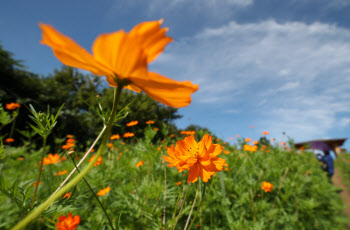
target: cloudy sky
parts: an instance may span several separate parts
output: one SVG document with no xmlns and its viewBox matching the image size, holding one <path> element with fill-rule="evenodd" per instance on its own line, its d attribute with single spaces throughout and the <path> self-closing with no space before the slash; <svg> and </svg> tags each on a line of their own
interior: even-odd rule
<svg viewBox="0 0 350 230">
<path fill-rule="evenodd" d="M 284 132 L 298 142 L 321 138 L 350 138 L 350 1 L 346 0 L 173 0 L 107 0 L 93 1 L 87 0 L 35 1 L 19 0 L 3 2 L 0 11 L 0 41 L 3 47 L 15 54 L 15 59 L 21 59 L 31 72 L 43 75 L 51 74 L 54 68 L 59 68 L 63 65 L 54 57 L 50 48 L 38 44 L 41 38 L 38 22 L 51 24 L 63 33 L 71 37 L 85 48 L 89 50 L 97 34 L 123 29 L 128 31 L 135 25 L 143 21 L 164 19 L 163 25 L 169 28 L 169 34 L 174 40 L 157 59 L 151 64 L 150 69 L 168 77 L 178 80 L 189 80 L 199 85 L 199 90 L 194 94 L 191 105 L 178 111 L 184 117 L 176 122 L 179 128 L 184 128 L 191 123 L 209 128 L 225 141 L 238 134 L 244 137 L 259 138 L 262 131 L 270 131 L 270 137 L 282 141 L 287 139 L 281 134 Z M 350 139 L 344 145 L 350 150 Z"/>
</svg>

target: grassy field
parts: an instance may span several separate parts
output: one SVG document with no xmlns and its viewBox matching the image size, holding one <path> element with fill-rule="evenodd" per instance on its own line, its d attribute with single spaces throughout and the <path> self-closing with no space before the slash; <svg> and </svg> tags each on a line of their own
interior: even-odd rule
<svg viewBox="0 0 350 230">
<path fill-rule="evenodd" d="M 145 137 L 137 140 L 132 144 L 127 144 L 126 138 L 111 140 L 102 157 L 102 161 L 91 170 L 85 178 L 95 193 L 110 186 L 110 191 L 99 198 L 112 220 L 115 229 L 173 229 L 178 213 L 179 217 L 175 229 L 184 229 L 197 191 L 198 193 L 191 218 L 195 215 L 199 202 L 204 199 L 192 229 L 326 229 L 345 229 L 346 218 L 342 215 L 343 203 L 335 188 L 329 181 L 313 154 L 305 152 L 296 152 L 278 144 L 263 146 L 260 142 L 255 149 L 245 148 L 246 142 L 242 139 L 237 145 L 230 145 L 217 140 L 213 141 L 224 146 L 223 151 L 219 157 L 226 159 L 227 166 L 220 172 L 215 173 L 206 184 L 200 179 L 194 183 L 187 184 L 188 171 L 178 172 L 177 168 L 168 168 L 162 157 L 167 154 L 167 148 L 179 140 L 169 134 L 165 140 L 151 142 L 157 132 L 149 126 L 145 131 Z M 30 205 L 34 191 L 34 184 L 37 178 L 42 149 L 36 150 L 31 146 L 13 147 L 5 145 L 7 157 L 1 160 L 0 167 L 0 203 L 0 229 L 9 229 L 17 223 L 31 210 Z M 77 229 L 109 229 L 107 217 L 84 181 L 80 181 L 71 191 L 70 197 L 60 198 L 25 229 L 55 229 L 59 216 L 69 213 L 80 216 L 80 223 Z M 51 195 L 74 167 L 71 157 L 77 162 L 83 156 L 85 151 L 79 151 L 77 146 L 74 154 L 67 156 L 68 150 L 61 150 L 55 164 L 45 164 L 38 189 L 38 193 L 34 207 L 36 207 Z M 265 192 L 262 187 L 264 181 L 273 184 L 272 192 Z M 183 198 L 188 188 L 187 199 Z M 206 189 L 203 196 L 204 183 Z M 88 163 L 84 162 L 82 168 Z"/>
</svg>

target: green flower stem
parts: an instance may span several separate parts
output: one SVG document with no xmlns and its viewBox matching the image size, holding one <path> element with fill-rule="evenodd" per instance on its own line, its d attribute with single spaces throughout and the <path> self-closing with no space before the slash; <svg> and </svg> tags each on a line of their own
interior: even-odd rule
<svg viewBox="0 0 350 230">
<path fill-rule="evenodd" d="M 85 178 L 83 176 L 83 179 L 86 184 L 89 188 L 92 193 L 98 202 L 105 214 L 107 218 L 112 229 L 114 230 L 113 224 L 105 209 L 103 205 L 99 199 L 97 195 L 93 190 Z M 79 173 L 80 173 L 80 170 L 78 169 L 76 164 L 73 158 L 71 156 L 71 159 L 76 168 Z"/>
<path fill-rule="evenodd" d="M 101 155 L 109 139 L 112 129 L 116 115 L 117 107 L 122 89 L 124 85 L 119 83 L 115 91 L 114 103 L 107 127 L 101 144 L 95 156 L 91 162 L 75 177 L 61 189 L 53 196 L 48 199 L 34 210 L 31 212 L 15 226 L 11 230 L 19 230 L 23 228 L 29 224 L 33 220 L 37 217 L 55 201 L 59 197 L 69 189 L 75 185 L 87 174 Z"/>
<path fill-rule="evenodd" d="M 188 181 L 186 192 L 182 202 L 180 210 L 176 218 L 175 224 L 174 225 L 173 230 L 175 230 L 175 228 L 177 224 L 179 218 L 184 204 L 185 202 L 189 187 L 190 187 L 191 183 L 189 182 Z"/>
<path fill-rule="evenodd" d="M 198 180 L 197 187 L 197 188 L 194 200 L 189 214 L 185 225 L 184 230 L 186 230 L 190 219 L 192 214 L 193 209 L 195 205 L 196 201 L 199 191 L 199 184 L 200 184 Z"/>
<path fill-rule="evenodd" d="M 37 192 L 39 185 L 41 175 L 42 171 L 44 158 L 45 154 L 46 142 L 47 137 L 45 135 L 43 138 L 43 148 L 41 162 L 38 176 L 36 184 L 34 193 L 30 207 L 32 208 L 34 204 Z"/>
<path fill-rule="evenodd" d="M 204 197 L 206 189 L 206 183 L 204 183 L 204 186 L 202 194 L 201 200 L 199 204 L 198 208 L 192 221 L 188 229 L 189 230 L 190 230 L 198 214 L 202 204 Z"/>
</svg>

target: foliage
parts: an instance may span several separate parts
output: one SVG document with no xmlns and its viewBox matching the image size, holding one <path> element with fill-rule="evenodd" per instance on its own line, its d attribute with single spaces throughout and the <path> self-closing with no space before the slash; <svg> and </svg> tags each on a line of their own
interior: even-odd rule
<svg viewBox="0 0 350 230">
<path fill-rule="evenodd" d="M 343 207 L 341 199 L 335 188 L 321 169 L 319 163 L 311 153 L 300 153 L 282 150 L 277 146 L 264 147 L 253 153 L 240 150 L 241 146 L 227 146 L 223 149 L 228 152 L 219 156 L 226 159 L 229 166 L 221 172 L 217 173 L 209 181 L 201 210 L 195 223 L 205 229 L 344 229 L 345 218 L 341 214 Z M 110 141 L 109 149 L 103 155 L 103 164 L 95 166 L 86 178 L 96 193 L 110 185 L 111 191 L 100 199 L 117 227 L 121 229 L 161 229 L 165 197 L 166 213 L 166 226 L 173 226 L 172 216 L 175 210 L 179 211 L 179 206 L 175 209 L 177 200 L 185 203 L 176 229 L 183 229 L 194 198 L 196 185 L 190 185 L 187 200 L 183 200 L 188 172 L 179 173 L 176 169 L 167 167 L 162 158 L 166 153 L 166 147 L 176 140 L 168 137 L 162 142 L 158 141 L 153 145 L 151 144 L 157 132 L 150 126 L 141 131 L 146 135 L 131 144 L 125 144 L 122 139 Z M 22 217 L 24 210 L 20 206 L 29 207 L 32 191 L 27 192 L 37 174 L 33 167 L 38 164 L 36 154 L 29 155 L 17 148 L 7 146 L 8 160 L 0 164 L 4 178 L 0 197 L 1 207 L 1 213 L 9 213 L 5 215 L 0 215 L 1 228 L 7 229 L 12 226 Z M 108 229 L 107 219 L 85 183 L 79 183 L 72 191 L 71 198 L 60 199 L 44 212 L 39 220 L 32 223 L 27 229 L 44 229 L 52 227 L 60 215 L 65 215 L 70 212 L 80 216 L 82 222 L 77 229 Z M 68 159 L 63 162 L 45 166 L 37 200 L 44 200 L 54 191 L 67 174 L 59 176 L 54 176 L 60 171 L 73 169 L 74 165 Z M 264 180 L 275 185 L 271 193 L 266 193 L 260 188 Z M 76 157 L 81 157 L 85 152 L 75 151 Z M 146 163 L 139 167 L 134 166 L 141 160 Z M 58 154 L 64 157 L 66 153 L 62 151 Z M 8 183 L 18 180 L 18 185 Z M 166 197 L 165 196 L 165 175 L 166 177 Z M 21 161 L 18 156 L 25 156 Z M 175 184 L 182 181 L 182 185 Z"/>
<path fill-rule="evenodd" d="M 349 189 L 350 191 L 350 153 L 341 153 L 337 158 L 335 162 L 336 168 L 340 170 L 341 174 L 342 180 L 344 183 Z"/>
</svg>

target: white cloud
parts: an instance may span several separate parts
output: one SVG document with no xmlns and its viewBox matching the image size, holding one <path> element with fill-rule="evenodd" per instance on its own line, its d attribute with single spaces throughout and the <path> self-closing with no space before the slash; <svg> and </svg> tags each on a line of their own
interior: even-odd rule
<svg viewBox="0 0 350 230">
<path fill-rule="evenodd" d="M 298 140 L 317 137 L 326 136 L 327 132 L 339 124 L 337 117 L 339 113 L 350 114 L 350 30 L 327 24 L 318 23 L 308 24 L 297 22 L 292 22 L 281 24 L 273 20 L 259 22 L 246 24 L 240 24 L 233 22 L 218 28 L 209 28 L 194 36 L 182 39 L 171 44 L 166 51 L 166 58 L 158 60 L 151 66 L 170 77 L 180 80 L 191 80 L 195 83 L 199 83 L 200 90 L 194 95 L 193 103 L 203 103 L 203 106 L 221 106 L 228 110 L 238 108 L 239 112 L 248 104 L 250 110 L 255 110 L 256 121 L 272 133 L 280 133 L 284 130 L 293 135 Z"/>
</svg>

